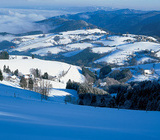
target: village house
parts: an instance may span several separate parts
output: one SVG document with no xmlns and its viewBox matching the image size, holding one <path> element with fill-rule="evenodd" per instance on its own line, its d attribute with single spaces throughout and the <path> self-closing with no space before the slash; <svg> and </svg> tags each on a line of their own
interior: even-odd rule
<svg viewBox="0 0 160 140">
<path fill-rule="evenodd" d="M 150 75 L 154 74 L 154 71 L 152 70 L 144 70 L 144 75 Z"/>
</svg>

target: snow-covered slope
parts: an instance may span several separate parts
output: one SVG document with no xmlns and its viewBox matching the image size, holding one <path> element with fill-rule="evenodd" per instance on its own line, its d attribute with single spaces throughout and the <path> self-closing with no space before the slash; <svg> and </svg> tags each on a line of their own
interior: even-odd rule
<svg viewBox="0 0 160 140">
<path fill-rule="evenodd" d="M 63 35 L 74 35 L 78 34 L 76 35 L 80 34 L 84 34 L 82 35 L 87 34 L 85 35 L 92 34 L 96 34 L 94 33 L 100 34 L 98 33 L 103 34 L 107 33 L 106 32 L 102 30 L 98 29 L 89 29 L 87 30 L 78 30 L 72 31 L 62 32 Z"/>
<path fill-rule="evenodd" d="M 38 93 L 32 91 L 26 90 L 16 87 L 13 86 L 15 85 L 7 85 L 7 82 L 3 82 L 5 81 L 1 82 L 0 83 L 0 94 L 1 98 L 3 96 L 12 97 L 24 99 L 31 100 L 41 100 L 41 95 Z"/>
<path fill-rule="evenodd" d="M 34 59 L 24 56 L 10 56 L 11 60 L 0 60 L 0 69 L 2 70 L 4 65 L 9 66 L 12 72 L 17 69 L 23 74 L 29 74 L 31 68 L 37 68 L 41 70 L 42 74 L 46 72 L 50 75 L 57 78 L 56 80 L 50 80 L 52 87 L 50 91 L 48 100 L 41 100 L 41 95 L 38 93 L 23 89 L 19 87 L 19 80 L 14 82 L 8 81 L 4 81 L 0 82 L 0 139 L 4 140 L 15 139 L 21 139 L 26 140 L 31 139 L 46 140 L 50 140 L 54 139 L 59 140 L 82 140 L 95 140 L 99 139 L 121 140 L 127 139 L 132 140 L 159 140 L 160 136 L 160 112 L 124 110 L 84 106 L 80 106 L 71 104 L 65 104 L 64 101 L 66 95 L 70 95 L 76 99 L 77 97 L 77 91 L 65 89 L 66 83 L 69 79 L 76 82 L 84 82 L 85 78 L 81 73 L 81 68 L 73 65 L 55 61 L 49 61 Z M 62 52 L 64 56 L 69 57 L 77 54 L 87 47 L 91 47 L 91 50 L 95 53 L 108 53 L 108 55 L 96 61 L 97 63 L 102 62 L 116 63 L 123 65 L 125 61 L 132 53 L 147 49 L 159 52 L 160 46 L 158 43 L 146 42 L 134 42 L 137 37 L 133 35 L 125 36 L 114 36 L 106 37 L 107 33 L 98 29 L 94 29 L 92 30 L 83 30 L 64 32 L 57 35 L 53 34 L 49 34 L 45 36 L 40 35 L 21 37 L 20 41 L 15 40 L 18 45 L 18 47 L 12 50 L 24 51 L 35 49 L 32 53 L 44 56 L 48 53 L 56 54 Z M 157 79 L 160 74 L 160 63 L 149 64 L 129 67 L 114 68 L 119 69 L 129 68 L 133 74 L 131 81 L 136 81 Z M 139 70 L 142 69 L 147 70 L 151 70 L 153 67 L 155 72 L 153 75 L 142 75 Z M 145 56 L 144 58 L 139 58 L 138 63 L 139 64 L 148 60 L 149 58 Z M 59 36 L 57 41 L 54 40 L 56 36 Z M 5 78 L 7 74 L 3 73 Z M 83 40 L 87 38 L 87 42 Z"/>
<path fill-rule="evenodd" d="M 103 43 L 105 47 L 106 46 L 113 46 L 122 45 L 127 43 L 126 40 L 130 40 L 133 41 L 136 39 L 132 37 L 118 36 L 113 36 L 115 35 L 108 37 L 107 40 L 105 39 L 100 40 L 99 42 Z"/>
<path fill-rule="evenodd" d="M 89 47 L 93 47 L 94 46 L 90 43 L 74 43 L 76 44 L 71 44 L 66 46 L 67 48 L 68 49 L 73 50 L 77 49 L 81 49 L 81 50 Z"/>
<path fill-rule="evenodd" d="M 10 67 L 11 71 L 15 71 L 17 69 L 23 74 L 30 74 L 30 70 L 33 68 L 35 69 L 37 68 L 42 71 L 41 72 L 43 75 L 46 71 L 49 75 L 58 77 L 62 80 L 61 81 L 65 83 L 70 79 L 76 82 L 84 82 L 85 79 L 83 75 L 79 72 L 80 70 L 80 68 L 76 66 L 70 65 L 69 64 L 55 61 L 48 61 L 37 59 L 33 59 L 29 57 L 19 56 L 11 56 L 12 59 L 8 60 L 1 60 L 0 63 L 0 68 L 3 69 L 4 65 L 9 66 L 9 69 Z M 64 76 L 60 76 L 64 73 L 66 74 Z M 27 58 L 29 59 L 26 59 Z"/>
<path fill-rule="evenodd" d="M 78 51 L 73 51 L 62 54 L 64 55 L 62 56 L 69 57 L 76 55 L 84 50 L 76 50 Z"/>
<path fill-rule="evenodd" d="M 104 140 L 108 139 L 113 140 L 122 140 L 126 139 L 133 140 L 159 140 L 160 134 L 160 119 L 160 112 L 139 111 L 123 110 L 93 107 L 73 105 L 71 104 L 57 103 L 53 101 L 48 101 L 32 100 L 28 99 L 26 100 L 22 98 L 5 96 L 0 93 L 0 139 L 7 140 L 12 139 L 16 140 L 21 139 L 26 140 L 30 139 L 31 140 L 35 139 L 42 140 L 50 140 L 54 139 L 59 140 L 81 140 L 79 139 L 88 140 L 95 140 L 99 139 Z M 4 88 L 9 91 L 12 91 L 12 89 Z M 25 94 L 22 90 L 21 94 Z M 26 94 L 30 94 L 29 92 Z"/>
<path fill-rule="evenodd" d="M 32 52 L 32 54 L 36 54 L 42 56 L 44 56 L 50 53 L 51 54 L 57 54 L 61 52 L 65 52 L 65 50 L 63 50 L 60 46 L 58 47 L 50 47 L 37 50 L 39 51 Z"/>
<path fill-rule="evenodd" d="M 160 63 L 151 63 L 147 64 L 141 64 L 134 66 L 129 66 L 114 68 L 111 70 L 117 70 L 130 69 L 130 71 L 131 71 L 133 75 L 131 79 L 128 81 L 127 82 L 139 81 L 152 80 L 150 81 L 155 80 L 160 80 Z M 149 74 L 146 73 L 145 75 L 145 71 L 149 71 Z"/>
<path fill-rule="evenodd" d="M 106 53 L 116 50 L 116 48 L 114 47 L 96 47 L 91 50 L 95 53 Z"/>
<path fill-rule="evenodd" d="M 70 57 L 75 55 L 79 53 L 83 50 L 89 47 L 93 51 L 91 52 L 101 54 L 104 56 L 100 58 L 93 62 L 98 63 L 105 62 L 120 65 L 124 65 L 136 52 L 140 52 L 146 50 L 153 51 L 159 58 L 160 50 L 160 45 L 156 39 L 152 37 L 136 35 L 127 34 L 121 35 L 108 35 L 108 33 L 102 30 L 98 29 L 87 29 L 85 30 L 80 30 L 61 32 L 58 34 L 48 34 L 42 35 L 44 34 L 25 36 L 19 37 L 12 40 L 12 42 L 17 44 L 17 46 L 16 47 L 9 50 L 11 52 L 16 51 L 34 54 L 42 56 L 51 56 L 51 54 L 54 54 L 54 57 L 60 60 L 65 58 L 63 57 Z M 139 64 L 140 63 L 146 62 L 142 60 L 140 60 Z M 102 54 L 107 53 L 106 57 Z M 58 57 L 55 56 L 58 55 Z"/>
<path fill-rule="evenodd" d="M 19 85 L 15 86 L 13 82 L 11 85 L 11 83 L 7 81 L 4 81 L 0 82 L 0 96 L 4 96 L 18 98 L 25 100 L 25 99 L 30 100 L 32 100 L 41 101 L 41 94 L 39 93 L 28 90 L 22 89 Z M 64 103 L 64 100 L 66 96 L 67 95 L 74 96 L 72 97 L 77 98 L 77 91 L 68 89 L 62 88 L 62 85 L 61 88 L 52 88 L 49 93 L 48 98 L 49 96 L 48 100 L 51 101 L 57 102 L 60 103 Z"/>
<path fill-rule="evenodd" d="M 122 65 L 124 64 L 124 60 L 125 61 L 130 57 L 128 56 L 135 54 L 133 53 L 138 52 L 144 50 L 149 50 L 158 51 L 160 48 L 160 44 L 156 43 L 146 42 L 138 42 L 134 43 L 130 43 L 120 46 L 122 45 L 115 47 L 117 48 L 108 55 L 95 61 L 96 63 L 103 62 L 113 63 L 117 64 Z"/>
<path fill-rule="evenodd" d="M 89 29 L 87 30 L 78 30 L 72 31 L 62 32 L 58 34 L 48 34 L 42 35 L 44 34 L 25 36 L 17 37 L 13 38 L 12 42 L 18 45 L 16 47 L 11 49 L 10 52 L 17 51 L 21 52 L 26 51 L 31 51 L 31 53 L 43 56 L 47 55 L 49 51 L 52 54 L 56 54 L 62 52 L 74 51 L 78 49 L 82 50 L 88 47 L 93 47 L 95 46 L 91 43 L 85 42 L 81 42 L 79 41 L 86 40 L 96 40 L 103 36 L 104 34 L 108 34 L 106 32 L 99 29 Z"/>
</svg>

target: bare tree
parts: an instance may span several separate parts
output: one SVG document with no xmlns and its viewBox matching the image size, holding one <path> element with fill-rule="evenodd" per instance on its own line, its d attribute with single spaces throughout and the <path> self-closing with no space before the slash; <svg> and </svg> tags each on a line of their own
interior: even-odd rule
<svg viewBox="0 0 160 140">
<path fill-rule="evenodd" d="M 26 79 L 22 76 L 20 80 L 20 86 L 25 89 L 27 87 L 27 83 Z"/>
<path fill-rule="evenodd" d="M 51 82 L 43 79 L 40 81 L 39 93 L 41 93 L 41 101 L 43 99 L 47 100 L 48 98 L 48 96 L 52 87 L 52 84 L 50 83 Z"/>
<path fill-rule="evenodd" d="M 31 68 L 30 71 L 30 73 L 34 75 L 34 77 L 40 77 L 41 75 L 41 70 L 37 69 L 35 69 Z"/>
<path fill-rule="evenodd" d="M 33 81 L 34 85 L 33 83 L 33 91 L 38 92 L 39 92 L 39 84 L 38 86 L 39 81 L 37 80 L 40 80 L 35 78 Z"/>
</svg>

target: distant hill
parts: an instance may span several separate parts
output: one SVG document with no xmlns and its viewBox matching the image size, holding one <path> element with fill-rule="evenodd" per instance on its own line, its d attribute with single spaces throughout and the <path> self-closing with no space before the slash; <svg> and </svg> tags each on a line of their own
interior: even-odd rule
<svg viewBox="0 0 160 140">
<path fill-rule="evenodd" d="M 147 12 L 134 10 L 126 9 L 121 9 L 123 10 L 109 11 L 104 11 L 104 10 L 92 12 L 81 13 L 73 15 L 61 16 L 61 18 L 77 20 L 82 20 L 86 21 L 86 22 L 102 28 L 110 31 L 116 33 L 124 33 L 128 32 L 134 34 L 141 34 L 146 35 L 159 36 L 160 38 L 160 12 L 158 11 L 153 11 Z"/>
<path fill-rule="evenodd" d="M 51 18 L 37 22 L 36 22 L 39 26 L 43 25 L 44 26 L 48 29 L 50 33 L 57 32 L 69 31 L 81 29 L 90 29 L 88 28 L 93 29 L 98 27 L 87 22 L 83 20 L 77 20 L 62 18 L 58 17 L 54 17 L 52 18 Z"/>
<path fill-rule="evenodd" d="M 12 46 L 16 46 L 16 44 L 12 42 L 10 42 L 6 40 L 5 40 L 1 42 L 0 43 L 0 50 L 10 49 L 11 47 Z"/>
</svg>

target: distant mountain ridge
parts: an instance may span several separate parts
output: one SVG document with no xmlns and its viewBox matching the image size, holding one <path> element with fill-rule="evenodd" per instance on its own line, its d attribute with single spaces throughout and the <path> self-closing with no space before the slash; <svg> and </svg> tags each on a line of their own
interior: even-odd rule
<svg viewBox="0 0 160 140">
<path fill-rule="evenodd" d="M 39 26 L 43 25 L 47 26 L 45 27 L 48 28 L 50 33 L 57 32 L 61 32 L 74 30 L 83 29 L 90 29 L 88 28 L 93 29 L 98 27 L 87 22 L 83 20 L 78 20 L 63 18 L 58 17 L 54 17 L 52 18 L 51 18 L 37 22 L 36 22 Z"/>
<path fill-rule="evenodd" d="M 23 35 L 31 35 L 43 33 L 52 33 L 70 31 L 82 29 L 91 29 L 98 28 L 102 29 L 106 31 L 109 31 L 113 33 L 119 33 L 123 34 L 128 33 L 139 35 L 155 36 L 160 37 L 160 11 L 144 11 L 129 9 L 123 9 L 119 10 L 113 10 L 109 11 L 103 10 L 99 10 L 91 12 L 85 12 L 76 14 L 68 15 L 64 15 L 50 18 L 40 21 L 36 22 L 37 26 L 42 30 L 27 32 L 29 33 L 18 34 L 18 36 Z M 8 33 L 1 33 L 1 35 L 5 35 Z"/>
<path fill-rule="evenodd" d="M 158 11 L 144 11 L 125 9 L 121 9 L 123 10 L 109 11 L 105 11 L 103 10 L 92 12 L 81 13 L 73 15 L 64 15 L 59 17 L 61 18 L 77 20 L 82 20 L 86 21 L 86 22 L 110 31 L 116 33 L 124 33 L 128 32 L 134 34 L 141 34 L 145 35 L 158 36 L 160 37 L 160 12 Z"/>
</svg>

